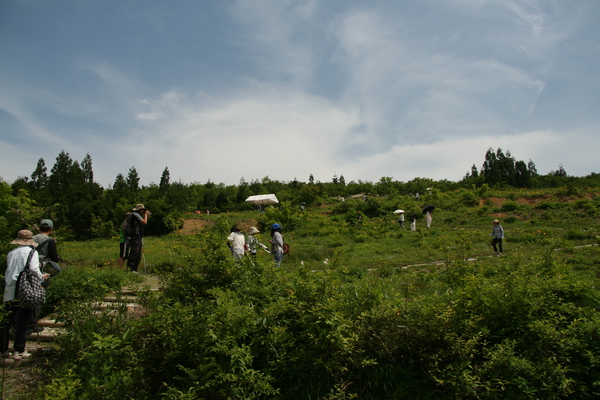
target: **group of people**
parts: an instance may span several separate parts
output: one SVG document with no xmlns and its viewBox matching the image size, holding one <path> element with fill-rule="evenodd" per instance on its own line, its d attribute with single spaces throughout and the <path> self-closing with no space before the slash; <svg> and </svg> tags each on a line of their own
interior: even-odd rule
<svg viewBox="0 0 600 400">
<path fill-rule="evenodd" d="M 491 244 L 494 250 L 497 255 L 503 253 L 503 247 L 502 243 L 504 238 L 504 231 L 498 219 L 493 219 L 493 227 L 491 236 L 493 237 Z M 410 218 L 410 231 L 416 231 L 416 214 L 413 212 Z M 403 211 L 399 213 L 398 223 L 400 224 L 401 228 L 405 229 L 404 224 L 405 220 L 405 216 Z M 431 213 L 427 211 L 425 216 L 428 229 L 431 227 L 432 219 Z"/>
<path fill-rule="evenodd" d="M 413 212 L 410 218 L 410 230 L 412 231 L 416 231 L 416 222 L 417 218 L 415 213 Z M 404 223 L 405 221 L 405 216 L 403 211 L 399 213 L 398 223 L 399 223 L 402 229 L 405 229 Z M 431 225 L 431 214 L 429 213 L 428 212 L 429 218 L 427 219 L 428 223 L 428 229 Z"/>
<path fill-rule="evenodd" d="M 55 239 L 49 236 L 54 227 L 53 221 L 49 219 L 42 219 L 38 226 L 40 233 L 34 236 L 30 230 L 21 230 L 11 243 L 19 246 L 8 253 L 6 263 L 4 301 L 4 317 L 0 324 L 0 342 L 2 346 L 2 358 L 25 359 L 32 356 L 25 348 L 27 336 L 33 332 L 39 332 L 42 328 L 38 328 L 37 323 L 41 306 L 29 308 L 20 305 L 16 295 L 18 277 L 26 268 L 33 272 L 43 287 L 47 287 L 50 274 L 42 272 L 45 265 L 50 265 L 60 272 L 60 268 L 57 263 L 61 261 Z M 257 235 L 261 233 L 254 225 L 249 229 L 247 238 L 237 226 L 232 227 L 227 238 L 232 255 L 238 261 L 248 253 L 255 258 L 260 247 L 272 255 L 276 266 L 280 266 L 284 256 L 284 239 L 281 232 L 282 226 L 275 222 L 270 228 L 270 248 L 259 241 Z M 131 235 L 126 235 L 121 229 L 119 266 L 122 267 L 126 259 L 128 270 L 137 273 L 142 256 L 144 226 L 148 224 L 148 219 L 151 214 L 143 204 L 137 204 L 127 216 L 129 218 Z M 491 244 L 497 255 L 503 252 L 504 229 L 496 218 L 493 223 Z M 9 352 L 9 340 L 12 328 L 15 328 L 13 350 Z M 410 229 L 414 231 L 416 227 L 416 216 L 413 211 L 410 221 Z M 404 213 L 400 213 L 398 222 L 404 228 Z M 428 228 L 431 224 L 431 215 L 428 211 L 426 217 Z"/>
<path fill-rule="evenodd" d="M 410 218 L 410 230 L 412 231 L 416 231 L 416 223 L 417 219 L 416 215 L 413 211 L 412 214 Z M 399 223 L 402 229 L 405 229 L 404 223 L 405 221 L 405 216 L 403 211 L 399 213 L 398 223 Z M 430 228 L 432 223 L 432 216 L 431 214 L 428 210 L 426 213 L 426 219 L 427 227 Z"/>
<path fill-rule="evenodd" d="M 49 219 L 42 219 L 38 226 L 40 233 L 34 236 L 30 230 L 20 230 L 14 240 L 9 243 L 19 245 L 8 253 L 6 261 L 4 301 L 4 316 L 0 324 L 0 342 L 2 346 L 2 357 L 18 360 L 30 358 L 31 354 L 25 349 L 27 336 L 34 332 L 40 332 L 44 328 L 39 328 L 37 322 L 42 305 L 37 305 L 29 307 L 20 303 L 17 294 L 17 284 L 20 276 L 26 268 L 31 271 L 40 285 L 46 288 L 49 282 L 50 274 L 42 272 L 46 265 L 50 265 L 55 271 L 60 272 L 60 267 L 57 263 L 62 260 L 58 254 L 55 239 L 49 236 L 54 227 L 53 221 Z M 12 352 L 8 349 L 11 331 L 14 327 L 14 340 Z"/>
<path fill-rule="evenodd" d="M 257 236 L 260 232 L 257 228 L 253 226 L 249 229 L 247 239 L 237 226 L 233 226 L 227 239 L 232 255 L 236 260 L 240 260 L 246 253 L 250 253 L 251 256 L 256 257 L 258 249 L 261 248 L 270 253 L 273 257 L 276 266 L 280 266 L 284 256 L 284 240 L 281 232 L 282 227 L 279 223 L 275 223 L 270 226 L 271 232 L 270 231 L 271 240 L 268 241 L 271 245 L 270 251 L 267 246 L 263 244 L 259 241 Z"/>
</svg>

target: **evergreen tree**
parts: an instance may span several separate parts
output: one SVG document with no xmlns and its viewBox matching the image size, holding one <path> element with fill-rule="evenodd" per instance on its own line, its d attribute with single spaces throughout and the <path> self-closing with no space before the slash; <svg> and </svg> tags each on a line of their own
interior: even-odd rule
<svg viewBox="0 0 600 400">
<path fill-rule="evenodd" d="M 140 179 L 137 170 L 132 166 L 129 170 L 128 177 L 127 175 L 126 182 L 129 189 L 132 193 L 136 193 L 140 188 L 139 187 L 139 183 Z"/>
<path fill-rule="evenodd" d="M 54 203 L 61 203 L 63 199 L 70 195 L 70 187 L 72 184 L 68 179 L 71 168 L 73 164 L 73 161 L 68 153 L 62 150 L 57 157 L 54 165 L 51 170 L 51 173 L 48 180 L 48 189 L 50 197 Z"/>
<path fill-rule="evenodd" d="M 37 163 L 36 169 L 34 171 L 31 176 L 31 182 L 33 191 L 39 192 L 46 189 L 48 182 L 47 170 L 44 159 L 40 158 Z"/>
<path fill-rule="evenodd" d="M 550 172 L 552 173 L 550 174 L 558 177 L 562 177 L 564 178 L 568 177 L 568 175 L 562 165 L 563 164 L 559 164 L 558 170 Z"/>
<path fill-rule="evenodd" d="M 168 167 L 165 167 L 160 180 L 159 188 L 162 192 L 163 191 L 167 190 L 170 185 L 170 173 L 168 169 Z"/>
<path fill-rule="evenodd" d="M 86 183 L 93 183 L 94 179 L 93 174 L 92 163 L 92 159 L 89 153 L 87 153 L 81 164 L 81 168 L 83 172 L 83 178 Z"/>
<path fill-rule="evenodd" d="M 247 182 L 245 181 L 243 177 L 240 180 L 240 182 L 237 190 L 236 201 L 239 204 L 243 204 L 248 197 L 249 195 L 249 186 Z"/>
<path fill-rule="evenodd" d="M 532 186 L 532 179 L 529 171 L 524 161 L 517 161 L 515 164 L 515 173 L 514 186 L 520 188 L 528 188 Z"/>
<path fill-rule="evenodd" d="M 531 159 L 530 159 L 527 165 L 527 168 L 531 177 L 536 177 L 538 176 L 538 172 L 534 163 Z"/>
</svg>

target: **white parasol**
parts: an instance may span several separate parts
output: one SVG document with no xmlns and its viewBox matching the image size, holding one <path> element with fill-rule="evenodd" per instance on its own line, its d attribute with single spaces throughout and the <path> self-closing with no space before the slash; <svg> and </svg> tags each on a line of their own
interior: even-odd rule
<svg viewBox="0 0 600 400">
<path fill-rule="evenodd" d="M 250 196 L 244 201 L 251 204 L 259 205 L 270 204 L 275 204 L 280 203 L 275 195 L 276 194 L 266 194 L 262 195 L 258 195 Z"/>
</svg>

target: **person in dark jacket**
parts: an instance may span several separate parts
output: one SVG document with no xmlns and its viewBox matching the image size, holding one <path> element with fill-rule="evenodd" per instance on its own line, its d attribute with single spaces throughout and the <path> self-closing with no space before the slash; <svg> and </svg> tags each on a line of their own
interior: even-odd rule
<svg viewBox="0 0 600 400">
<path fill-rule="evenodd" d="M 138 272 L 138 268 L 141 261 L 142 255 L 143 240 L 144 226 L 147 225 L 150 213 L 143 204 L 137 204 L 132 211 L 131 221 L 134 234 L 129 238 L 130 250 L 129 256 L 127 260 L 127 264 L 130 271 L 136 273 Z"/>
<path fill-rule="evenodd" d="M 56 240 L 56 239 L 50 236 L 54 227 L 53 221 L 49 219 L 42 219 L 38 226 L 40 233 L 36 235 L 32 238 L 37 245 L 36 250 L 39 256 L 40 268 L 43 272 L 45 265 L 50 261 L 57 263 L 62 260 L 58 254 Z M 43 331 L 44 327 L 38 327 L 38 321 L 42 306 L 39 305 L 33 308 L 32 317 L 27 332 L 28 334 Z M 50 280 L 45 280 L 44 285 L 48 284 Z"/>
</svg>

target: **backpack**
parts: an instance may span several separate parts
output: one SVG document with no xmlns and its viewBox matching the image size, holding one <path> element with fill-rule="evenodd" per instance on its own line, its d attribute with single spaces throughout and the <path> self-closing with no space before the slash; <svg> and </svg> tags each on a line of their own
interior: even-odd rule
<svg viewBox="0 0 600 400">
<path fill-rule="evenodd" d="M 288 243 L 283 243 L 283 254 L 289 254 L 289 251 L 290 247 Z"/>
<path fill-rule="evenodd" d="M 39 256 L 40 264 L 44 265 L 48 256 L 47 251 L 47 246 L 52 238 L 47 238 L 44 242 L 40 243 L 36 246 L 36 252 L 37 250 Z"/>
<path fill-rule="evenodd" d="M 134 214 L 130 214 L 125 217 L 125 218 L 121 225 L 121 229 L 125 237 L 130 237 L 134 235 L 135 233 L 135 229 L 133 225 L 132 216 Z"/>
</svg>

